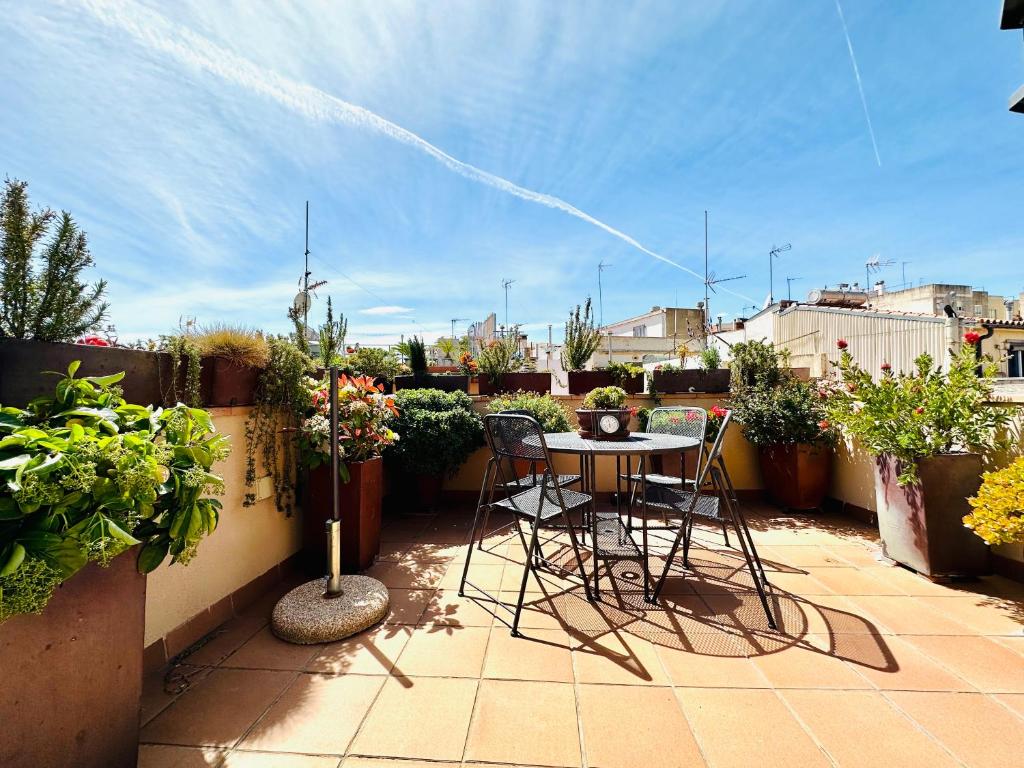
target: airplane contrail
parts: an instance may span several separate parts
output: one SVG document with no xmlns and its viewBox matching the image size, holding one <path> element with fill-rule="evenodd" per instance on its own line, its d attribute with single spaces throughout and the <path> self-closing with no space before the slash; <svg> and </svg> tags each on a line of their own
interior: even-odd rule
<svg viewBox="0 0 1024 768">
<path fill-rule="evenodd" d="M 840 3 L 840 0 L 835 0 L 836 7 L 838 12 L 846 41 L 853 70 L 869 133 L 878 167 L 882 165 L 874 131 L 870 116 L 862 81 L 851 40 Z"/>
<path fill-rule="evenodd" d="M 528 201 L 564 212 L 602 230 L 644 253 L 703 281 L 703 275 L 644 246 L 634 238 L 557 197 L 529 189 L 457 159 L 410 131 L 362 107 L 349 103 L 307 84 L 284 77 L 228 50 L 185 27 L 171 22 L 160 14 L 133 3 L 116 0 L 84 0 L 83 5 L 102 23 L 126 32 L 141 45 L 169 55 L 177 60 L 269 98 L 311 120 L 340 123 L 371 130 L 424 152 L 455 173 Z M 725 292 L 750 301 L 754 299 L 720 286 Z"/>
</svg>

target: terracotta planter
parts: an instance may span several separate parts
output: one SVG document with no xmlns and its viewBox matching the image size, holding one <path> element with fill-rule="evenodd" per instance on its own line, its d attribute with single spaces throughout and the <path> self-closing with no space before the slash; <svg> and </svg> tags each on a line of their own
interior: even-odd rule
<svg viewBox="0 0 1024 768">
<path fill-rule="evenodd" d="M 644 390 L 645 375 L 640 374 L 618 382 L 609 370 L 590 370 L 588 371 L 568 371 L 568 382 L 569 394 L 574 395 L 586 394 L 597 387 L 618 386 L 631 394 L 641 394 Z"/>
<path fill-rule="evenodd" d="M 796 444 L 781 444 L 759 448 L 760 464 L 765 490 L 774 502 L 785 508 L 795 510 L 808 510 L 821 509 L 830 486 L 831 477 L 832 451 L 829 446 Z"/>
<path fill-rule="evenodd" d="M 919 459 L 917 465 L 920 483 L 904 487 L 898 486 L 899 462 L 891 456 L 877 457 L 875 465 L 876 510 L 884 555 L 926 576 L 935 578 L 978 575 L 988 572 L 988 548 L 981 539 L 963 525 L 962 517 L 971 511 L 966 499 L 976 493 L 980 485 L 982 468 L 980 455 L 974 454 L 948 454 Z"/>
<path fill-rule="evenodd" d="M 413 476 L 413 487 L 415 495 L 412 501 L 413 511 L 426 512 L 435 510 L 439 503 L 443 486 L 443 477 L 439 475 L 430 475 L 418 474 Z"/>
<path fill-rule="evenodd" d="M 366 570 L 372 565 L 380 550 L 381 513 L 383 495 L 383 459 L 376 458 L 363 462 L 351 462 L 347 464 L 350 475 L 349 483 L 340 483 L 339 507 L 341 523 L 341 567 L 343 573 L 355 573 Z M 303 561 L 307 571 L 314 576 L 323 575 L 327 570 L 325 523 L 331 516 L 331 474 L 329 466 L 321 466 L 309 472 L 308 495 L 304 510 L 303 533 Z"/>
<path fill-rule="evenodd" d="M 480 374 L 478 378 L 480 395 L 493 395 L 504 392 L 514 392 L 518 391 L 533 392 L 542 394 L 551 392 L 551 373 L 523 372 L 512 372 L 503 375 L 499 384 L 495 385 L 487 374 Z"/>
<path fill-rule="evenodd" d="M 605 440 L 623 439 L 629 435 L 629 425 L 633 413 L 628 409 L 607 409 L 599 410 L 577 409 L 576 412 L 579 424 L 579 434 L 586 439 Z M 598 429 L 598 425 L 601 419 L 608 416 L 613 416 L 618 422 L 619 428 L 615 433 L 609 434 Z"/>
<path fill-rule="evenodd" d="M 436 389 L 447 392 L 459 391 L 468 392 L 469 388 L 469 376 L 463 375 L 444 375 L 427 374 L 419 376 L 413 375 L 396 376 L 395 381 L 395 390 L 410 389 Z"/>
<path fill-rule="evenodd" d="M 212 374 L 209 397 L 207 404 L 212 407 L 225 407 L 249 405 L 255 403 L 255 390 L 261 370 L 237 364 L 230 360 L 222 357 L 208 357 L 203 359 L 204 374 L 207 368 Z"/>
<path fill-rule="evenodd" d="M 143 666 L 146 578 L 136 570 L 137 548 L 116 557 L 107 569 L 91 563 L 57 589 L 42 615 L 17 615 L 0 624 L 0 658 L 5 692 L 0 707 L 0 764 L 6 768 L 40 768 L 44 766 L 75 766 L 79 768 L 127 768 L 136 766 Z"/>
<path fill-rule="evenodd" d="M 706 371 L 698 369 L 685 369 L 677 371 L 653 371 L 653 381 L 655 390 L 660 393 L 686 393 L 690 392 L 715 393 L 720 393 L 729 391 L 730 375 L 729 369 L 714 369 Z"/>
</svg>

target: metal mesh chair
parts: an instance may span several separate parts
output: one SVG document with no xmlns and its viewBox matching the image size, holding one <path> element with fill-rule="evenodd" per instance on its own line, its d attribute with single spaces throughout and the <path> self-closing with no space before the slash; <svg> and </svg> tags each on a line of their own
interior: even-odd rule
<svg viewBox="0 0 1024 768">
<path fill-rule="evenodd" d="M 776 624 L 767 597 L 768 581 L 722 456 L 724 439 L 731 421 L 731 411 L 727 411 L 692 487 L 683 489 L 662 487 L 663 500 L 682 514 L 682 522 L 668 554 L 665 567 L 654 591 L 654 599 L 659 595 L 681 542 L 683 546 L 683 565 L 689 569 L 689 553 L 694 517 L 717 521 L 724 527 L 731 524 L 770 625 L 775 630 Z"/>
<path fill-rule="evenodd" d="M 576 535 L 569 516 L 572 512 L 589 509 L 593 496 L 562 487 L 551 473 L 552 463 L 540 425 L 531 415 L 500 413 L 484 416 L 485 437 L 492 454 L 489 470 L 495 473 L 499 484 L 510 491 L 506 498 L 484 505 L 487 477 L 482 487 L 459 590 L 461 597 L 467 584 L 497 604 L 508 607 L 471 582 L 468 577 L 474 544 L 485 508 L 495 507 L 511 512 L 517 532 L 526 552 L 523 574 L 511 627 L 513 636 L 518 636 L 518 628 L 527 581 L 531 572 L 539 580 L 535 570 L 543 564 L 558 568 L 544 559 L 539 547 L 538 533 L 542 524 L 560 518 L 569 536 L 577 567 L 588 601 L 591 596 L 590 587 Z M 545 468 L 537 483 L 525 489 L 511 492 L 506 467 L 516 460 L 543 462 Z M 531 534 L 528 542 L 521 525 L 522 520 L 531 523 Z"/>
<path fill-rule="evenodd" d="M 531 460 L 525 474 L 521 476 L 514 460 L 504 457 L 505 477 L 512 479 L 501 484 L 501 488 L 506 494 L 513 493 L 528 489 L 539 484 L 542 478 L 542 473 L 538 472 L 538 460 Z M 498 473 L 495 466 L 495 460 L 493 456 L 488 460 L 482 485 L 486 490 L 486 502 L 484 502 L 483 519 L 478 536 L 478 548 L 483 550 L 483 542 L 488 533 L 489 516 L 494 504 L 494 495 L 498 488 Z M 579 483 L 581 479 L 580 474 L 559 474 L 554 476 L 554 480 L 563 488 Z M 520 409 L 509 409 L 500 413 L 528 416 L 532 417 L 531 411 Z"/>
</svg>

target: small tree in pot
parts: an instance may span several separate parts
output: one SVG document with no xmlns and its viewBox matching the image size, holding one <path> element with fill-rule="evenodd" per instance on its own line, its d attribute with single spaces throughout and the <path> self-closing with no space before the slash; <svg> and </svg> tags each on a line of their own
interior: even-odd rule
<svg viewBox="0 0 1024 768">
<path fill-rule="evenodd" d="M 735 344 L 732 349 L 731 406 L 747 440 L 757 446 L 765 489 L 776 503 L 790 509 L 815 509 L 821 507 L 829 489 L 833 435 L 822 400 L 809 383 L 798 381 L 785 366 L 786 355 L 761 340 Z"/>
<path fill-rule="evenodd" d="M 989 359 L 977 360 L 978 333 L 967 333 L 960 347 L 951 357 L 948 373 L 942 371 L 928 354 L 919 355 L 911 372 L 894 373 L 890 364 L 884 363 L 878 380 L 855 363 L 844 339 L 837 342 L 841 352 L 837 376 L 823 392 L 827 399 L 830 418 L 876 458 L 875 490 L 877 511 L 884 552 L 889 557 L 927 576 L 953 576 L 984 572 L 988 555 L 983 544 L 963 527 L 961 519 L 971 511 L 966 500 L 980 488 L 982 456 L 1003 443 L 1001 433 L 1013 415 L 1011 408 L 991 404 L 992 382 L 998 367 Z"/>
<path fill-rule="evenodd" d="M 629 394 L 620 387 L 611 386 L 596 388 L 590 391 L 584 399 L 582 408 L 576 411 L 580 427 L 579 432 L 582 437 L 589 439 L 620 439 L 629 435 L 629 423 L 636 410 L 624 407 Z"/>
</svg>

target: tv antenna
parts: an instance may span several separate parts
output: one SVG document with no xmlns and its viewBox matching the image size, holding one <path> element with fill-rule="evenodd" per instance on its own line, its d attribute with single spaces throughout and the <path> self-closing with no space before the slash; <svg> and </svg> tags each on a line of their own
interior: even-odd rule
<svg viewBox="0 0 1024 768">
<path fill-rule="evenodd" d="M 906 266 L 913 262 L 909 261 L 901 261 L 901 288 L 907 288 L 906 273 Z"/>
<path fill-rule="evenodd" d="M 770 285 L 769 296 L 769 306 L 774 303 L 773 282 L 773 262 L 780 254 L 791 250 L 791 243 L 787 243 L 781 246 L 773 246 L 770 251 L 769 258 Z"/>
<path fill-rule="evenodd" d="M 872 272 L 877 273 L 884 268 L 895 265 L 895 261 L 888 259 L 883 261 L 879 254 L 875 254 L 865 262 L 866 277 L 865 284 L 865 291 L 870 290 L 870 276 Z"/>
<path fill-rule="evenodd" d="M 311 253 L 309 246 L 309 203 L 307 199 L 305 207 L 305 237 L 304 260 L 304 271 L 299 283 L 302 289 L 295 297 L 293 301 L 293 310 L 297 316 L 301 314 L 302 318 L 302 332 L 304 338 L 309 338 L 308 319 L 308 314 L 310 306 L 310 293 L 327 284 L 326 280 L 310 282 L 311 272 L 309 266 L 309 257 Z"/>
<path fill-rule="evenodd" d="M 708 242 L 708 213 L 705 209 L 705 249 L 705 274 L 704 281 L 705 289 L 704 312 L 704 322 L 705 326 L 710 326 L 709 290 L 712 294 L 717 292 L 714 286 L 719 283 L 731 281 L 745 278 L 746 275 L 735 276 L 722 278 L 718 277 L 714 271 L 709 271 Z"/>
<path fill-rule="evenodd" d="M 598 277 L 599 299 L 599 312 L 600 316 L 599 323 L 599 327 L 603 327 L 603 304 L 602 281 L 602 272 L 613 265 L 609 263 L 605 263 L 603 260 L 598 264 Z"/>
<path fill-rule="evenodd" d="M 509 287 L 516 281 L 512 279 L 503 279 L 502 284 L 505 296 L 505 325 L 506 331 L 509 327 L 508 304 L 508 295 Z"/>
<path fill-rule="evenodd" d="M 792 300 L 791 295 L 791 283 L 803 279 L 800 277 L 790 277 L 786 276 L 787 288 L 787 300 L 790 301 Z"/>
</svg>

